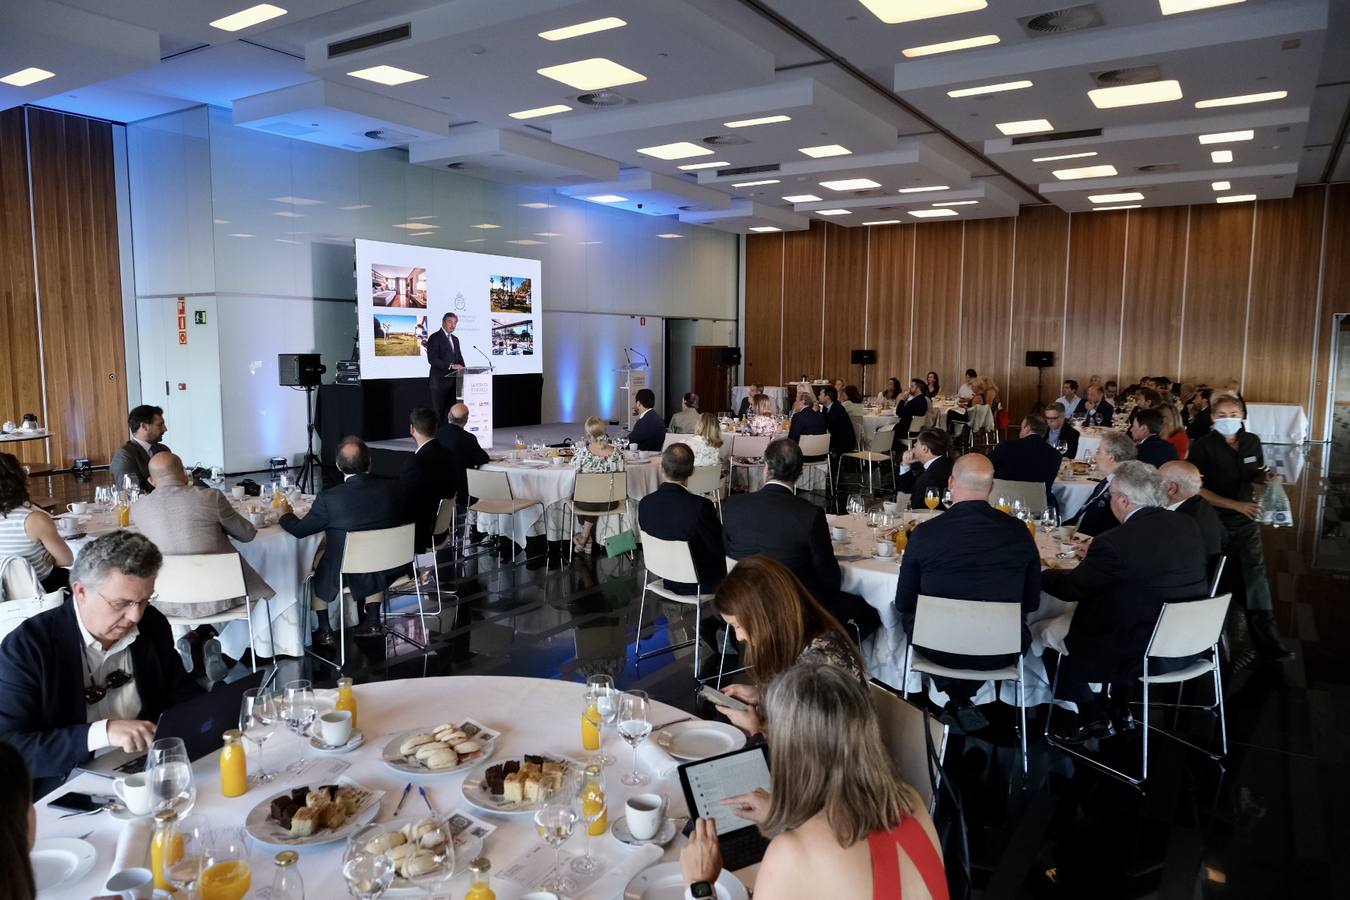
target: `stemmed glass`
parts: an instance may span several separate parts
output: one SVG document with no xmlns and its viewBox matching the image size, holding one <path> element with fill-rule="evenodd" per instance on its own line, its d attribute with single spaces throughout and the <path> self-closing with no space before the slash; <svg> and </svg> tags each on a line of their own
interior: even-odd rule
<svg viewBox="0 0 1350 900">
<path fill-rule="evenodd" d="M 343 857 L 342 872 L 350 894 L 360 900 L 373 900 L 383 895 L 393 882 L 396 873 L 393 863 L 381 852 L 373 852 L 365 849 L 370 842 L 384 833 L 382 826 L 372 824 L 361 828 L 349 838 Z"/>
<path fill-rule="evenodd" d="M 287 682 L 284 689 L 284 715 L 286 724 L 289 730 L 302 737 L 307 736 L 317 713 L 317 707 L 311 682 L 303 679 Z"/>
<path fill-rule="evenodd" d="M 848 514 L 853 515 L 862 514 L 865 510 L 865 503 L 861 495 L 853 494 L 848 497 L 846 508 Z"/>
<path fill-rule="evenodd" d="M 649 719 L 649 697 L 645 691 L 630 691 L 623 694 L 620 700 L 618 719 L 618 730 L 620 735 L 633 749 L 633 771 L 622 776 L 621 781 L 626 786 L 639 786 L 647 784 L 649 780 L 647 776 L 639 772 L 637 754 L 638 746 L 648 737 L 652 730 L 652 724 Z"/>
<path fill-rule="evenodd" d="M 421 847 L 432 855 L 436 866 L 425 873 L 407 876 L 408 880 L 425 890 L 428 900 L 434 898 L 453 877 L 455 866 L 455 852 L 451 829 L 448 822 L 440 816 L 434 816 L 422 821 L 431 822 L 445 840 L 439 846 L 427 847 L 425 842 L 430 833 L 423 835 Z"/>
<path fill-rule="evenodd" d="M 1067 456 L 1069 447 L 1067 441 L 1061 440 L 1057 443 L 1056 448 L 1061 456 Z"/>
<path fill-rule="evenodd" d="M 604 737 L 605 727 L 614 727 L 619 711 L 619 692 L 616 691 L 613 678 L 606 674 L 589 675 L 587 682 L 588 703 L 593 697 L 601 722 L 601 743 L 598 760 L 602 766 L 611 766 L 617 762 L 616 758 L 604 750 Z"/>
<path fill-rule="evenodd" d="M 239 828 L 223 828 L 212 831 L 203 868 L 198 879 L 198 896 L 203 900 L 242 900 L 250 891 L 252 874 L 244 830 Z"/>
<path fill-rule="evenodd" d="M 583 825 L 584 853 L 572 861 L 571 868 L 575 873 L 589 873 L 596 870 L 597 863 L 591 851 L 595 839 L 591 829 L 607 813 L 607 799 L 605 795 L 603 783 L 603 770 L 590 766 L 580 779 L 576 782 L 576 789 L 573 793 L 578 819 Z M 591 790 L 594 783 L 595 791 Z"/>
<path fill-rule="evenodd" d="M 551 875 L 540 887 L 560 895 L 569 894 L 575 887 L 567 877 L 562 862 L 562 846 L 572 835 L 579 816 L 571 798 L 564 799 L 555 795 L 555 799 L 551 800 L 536 812 L 534 819 L 538 833 L 555 851 L 555 863 Z"/>
<path fill-rule="evenodd" d="M 275 694 L 270 689 L 261 687 L 245 690 L 241 703 L 240 723 L 240 731 L 257 745 L 259 749 L 257 768 L 252 780 L 254 784 L 270 782 L 276 777 L 276 773 L 268 771 L 263 766 L 263 747 L 268 738 L 275 732 L 279 716 Z"/>
<path fill-rule="evenodd" d="M 940 502 L 938 488 L 929 487 L 925 494 L 925 506 L 930 510 L 936 509 Z"/>
<path fill-rule="evenodd" d="M 154 741 L 147 755 L 146 774 L 151 792 L 153 811 L 172 809 L 177 812 L 180 818 L 187 815 L 195 805 L 196 791 L 190 760 L 182 738 L 165 738 Z"/>
<path fill-rule="evenodd" d="M 177 821 L 177 828 L 182 840 L 181 856 L 169 866 L 166 873 L 167 879 L 176 890 L 184 892 L 184 896 L 191 897 L 195 895 L 196 885 L 203 869 L 212 841 L 212 836 L 207 817 L 200 815 L 192 815 Z"/>
<path fill-rule="evenodd" d="M 1054 508 L 1047 506 L 1040 516 L 1040 527 L 1042 532 L 1048 534 L 1053 533 L 1059 526 L 1059 518 L 1057 512 Z"/>
</svg>

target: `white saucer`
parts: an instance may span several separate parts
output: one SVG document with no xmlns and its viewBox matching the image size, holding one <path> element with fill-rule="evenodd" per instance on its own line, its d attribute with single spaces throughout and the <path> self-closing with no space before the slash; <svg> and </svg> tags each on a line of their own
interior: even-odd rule
<svg viewBox="0 0 1350 900">
<path fill-rule="evenodd" d="M 623 843 L 635 846 L 642 846 L 650 844 L 663 847 L 673 840 L 678 831 L 674 819 L 667 818 L 658 832 L 652 839 L 642 840 L 633 837 L 628 827 L 625 817 L 620 817 L 611 825 L 611 832 L 614 837 Z"/>
<path fill-rule="evenodd" d="M 58 888 L 75 883 L 85 876 L 93 867 L 96 857 L 95 848 L 86 841 L 73 838 L 48 838 L 38 840 L 30 854 L 30 860 L 38 893 L 51 892 Z"/>
<path fill-rule="evenodd" d="M 119 801 L 116 805 L 110 806 L 106 809 L 112 818 L 124 821 L 130 821 L 150 818 L 151 813 L 139 814 L 134 814 L 123 804 Z"/>
<path fill-rule="evenodd" d="M 873 559 L 883 561 L 899 561 L 901 554 L 895 553 L 883 556 L 883 555 L 874 553 L 872 556 Z"/>
<path fill-rule="evenodd" d="M 352 751 L 362 746 L 365 740 L 363 732 L 358 728 L 353 730 L 347 743 L 336 747 L 325 744 L 317 734 L 313 734 L 309 740 L 309 746 L 316 752 L 327 755 L 341 755 Z"/>
</svg>

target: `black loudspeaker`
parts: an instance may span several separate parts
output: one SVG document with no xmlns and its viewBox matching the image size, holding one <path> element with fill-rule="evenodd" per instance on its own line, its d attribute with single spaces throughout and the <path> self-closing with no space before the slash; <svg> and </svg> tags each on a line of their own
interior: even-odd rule
<svg viewBox="0 0 1350 900">
<path fill-rule="evenodd" d="M 326 367 L 320 361 L 320 354 L 314 353 L 302 354 L 278 354 L 279 385 L 297 387 L 318 386 L 321 382 L 321 377 L 326 371 Z"/>
<path fill-rule="evenodd" d="M 1052 351 L 1027 351 L 1025 355 L 1025 363 L 1026 367 L 1047 368 L 1055 366 L 1055 353 Z"/>
<path fill-rule="evenodd" d="M 717 361 L 719 365 L 727 367 L 739 365 L 741 361 L 741 351 L 739 347 L 725 347 L 719 348 Z"/>
<path fill-rule="evenodd" d="M 877 351 L 873 349 L 855 349 L 851 351 L 851 364 L 856 365 L 874 365 L 877 361 Z"/>
</svg>

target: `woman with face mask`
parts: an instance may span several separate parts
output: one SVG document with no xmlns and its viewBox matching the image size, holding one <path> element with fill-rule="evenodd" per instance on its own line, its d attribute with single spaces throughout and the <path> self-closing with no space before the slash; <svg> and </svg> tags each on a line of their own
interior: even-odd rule
<svg viewBox="0 0 1350 900">
<path fill-rule="evenodd" d="M 1202 496 L 1215 507 L 1225 531 L 1224 553 L 1227 557 L 1224 581 L 1240 577 L 1245 587 L 1246 615 L 1255 651 L 1268 660 L 1287 661 L 1296 655 L 1281 643 L 1273 612 L 1272 598 L 1265 565 L 1260 526 L 1261 509 L 1253 488 L 1265 485 L 1268 476 L 1259 437 L 1245 430 L 1245 403 L 1238 397 L 1228 394 L 1215 394 L 1209 403 L 1214 429 L 1191 444 L 1187 460 L 1199 469 L 1203 478 Z"/>
</svg>

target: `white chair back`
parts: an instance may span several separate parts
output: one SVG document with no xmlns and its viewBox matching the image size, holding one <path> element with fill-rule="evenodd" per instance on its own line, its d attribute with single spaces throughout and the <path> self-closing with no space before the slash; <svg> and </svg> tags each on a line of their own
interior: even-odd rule
<svg viewBox="0 0 1350 900">
<path fill-rule="evenodd" d="M 432 534 L 437 535 L 447 532 L 452 528 L 455 508 L 455 498 L 442 498 L 439 503 Z"/>
<path fill-rule="evenodd" d="M 995 427 L 991 409 L 987 404 L 971 405 L 968 411 L 968 422 L 970 429 L 974 432 L 994 431 Z"/>
<path fill-rule="evenodd" d="M 721 476 L 722 468 L 718 465 L 695 466 L 687 485 L 687 491 L 701 496 L 720 495 L 721 485 Z"/>
<path fill-rule="evenodd" d="M 241 556 L 237 553 L 215 553 L 209 554 L 165 555 L 155 582 L 155 589 L 161 600 L 174 606 L 213 603 L 244 596 L 246 592 Z"/>
<path fill-rule="evenodd" d="M 60 607 L 64 601 L 65 592 L 61 590 L 45 593 L 29 561 L 22 557 L 9 557 L 0 562 L 0 641 L 27 619 L 42 612 Z"/>
<path fill-rule="evenodd" d="M 889 454 L 892 450 L 894 445 L 895 433 L 895 426 L 891 426 L 878 430 L 870 443 L 869 449 L 874 453 Z"/>
<path fill-rule="evenodd" d="M 1232 594 L 1224 594 L 1214 597 L 1185 602 L 1169 602 L 1164 604 L 1147 651 L 1148 658 L 1176 658 L 1195 655 L 1211 648 L 1220 638 Z"/>
<path fill-rule="evenodd" d="M 627 474 L 623 471 L 609 473 L 578 473 L 574 482 L 573 502 L 613 504 L 619 503 L 627 499 Z"/>
<path fill-rule="evenodd" d="M 408 523 L 403 525 L 380 529 L 348 532 L 346 536 L 341 572 L 345 574 L 360 574 L 380 572 L 411 564 L 414 558 L 415 524 Z"/>
<path fill-rule="evenodd" d="M 798 442 L 803 457 L 810 458 L 827 456 L 829 451 L 830 436 L 827 434 L 801 435 Z"/>
<path fill-rule="evenodd" d="M 990 505 L 996 505 L 998 498 L 1003 497 L 1011 504 L 1016 500 L 1020 500 L 1025 508 L 1034 515 L 1039 515 L 1046 507 L 1045 485 L 1040 482 L 1032 482 L 995 479 L 989 499 Z"/>
<path fill-rule="evenodd" d="M 855 449 L 860 450 L 867 449 L 866 431 L 863 416 L 851 415 L 850 419 L 853 430 L 855 441 Z"/>
<path fill-rule="evenodd" d="M 930 650 L 979 656 L 998 655 L 1021 652 L 1021 607 L 1019 603 L 974 601 L 918 595 L 912 639 L 915 646 Z"/>
<path fill-rule="evenodd" d="M 506 472 L 486 471 L 471 468 L 466 470 L 467 480 L 467 487 L 469 495 L 480 500 L 514 500 Z"/>
<path fill-rule="evenodd" d="M 947 726 L 923 710 L 873 681 L 869 687 L 878 717 L 883 739 L 900 777 L 919 792 L 927 808 L 931 810 L 933 803 L 933 780 L 928 762 L 927 743 L 923 730 L 928 727 L 940 764 L 945 755 L 947 732 Z"/>
<path fill-rule="evenodd" d="M 737 565 L 738 560 L 728 556 L 724 558 L 725 560 L 727 571 L 729 572 Z"/>
<path fill-rule="evenodd" d="M 667 432 L 664 438 L 663 446 L 662 450 L 676 443 L 683 443 L 687 445 L 690 435 L 672 432 Z"/>
<path fill-rule="evenodd" d="M 687 542 L 663 540 L 653 537 L 645 532 L 640 533 L 645 568 L 653 575 L 666 581 L 690 584 L 698 582 L 698 578 Z"/>
<path fill-rule="evenodd" d="M 766 449 L 772 438 L 768 436 L 759 436 L 736 434 L 733 441 L 732 456 L 736 458 L 760 458 L 764 456 Z"/>
</svg>

